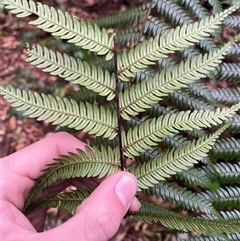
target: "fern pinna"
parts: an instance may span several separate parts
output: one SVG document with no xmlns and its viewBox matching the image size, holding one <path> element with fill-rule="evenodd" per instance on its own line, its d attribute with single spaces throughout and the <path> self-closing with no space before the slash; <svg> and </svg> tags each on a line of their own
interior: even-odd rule
<svg viewBox="0 0 240 241">
<path fill-rule="evenodd" d="M 240 169 L 239 165 L 240 145 L 237 135 L 240 131 L 240 93 L 239 89 L 240 73 L 239 63 L 226 61 L 226 57 L 236 58 L 240 56 L 239 34 L 226 42 L 220 30 L 228 25 L 239 30 L 240 19 L 237 11 L 240 7 L 240 1 L 207 1 L 206 5 L 211 6 L 211 12 L 199 1 L 184 0 L 174 1 L 166 1 L 156 0 L 133 9 L 89 22 L 73 17 L 68 13 L 31 0 L 4 0 L 5 7 L 21 18 L 33 15 L 38 17 L 29 23 L 80 48 L 87 49 L 92 57 L 88 62 L 38 45 L 27 44 L 27 61 L 46 72 L 60 77 L 80 87 L 79 91 L 73 95 L 62 98 L 30 91 L 17 89 L 10 85 L 1 85 L 1 93 L 12 105 L 29 117 L 63 127 L 87 132 L 94 137 L 91 142 L 92 148 L 56 158 L 54 163 L 45 170 L 28 196 L 23 212 L 28 213 L 40 207 L 56 207 L 72 212 L 93 191 L 78 189 L 72 192 L 46 197 L 41 200 L 34 200 L 38 193 L 59 179 L 67 179 L 75 177 L 103 177 L 125 168 L 137 177 L 140 192 L 161 198 L 170 204 L 168 209 L 143 199 L 141 210 L 130 215 L 143 222 L 158 222 L 172 230 L 189 232 L 189 240 L 233 240 L 240 235 Z M 221 79 L 230 82 L 227 89 L 220 88 L 216 85 Z M 178 211 L 182 209 L 188 210 L 188 216 L 181 216 Z M 206 87 L 206 81 L 217 87 L 212 90 Z M 131 165 L 126 166 L 126 160 L 131 160 Z"/>
</svg>

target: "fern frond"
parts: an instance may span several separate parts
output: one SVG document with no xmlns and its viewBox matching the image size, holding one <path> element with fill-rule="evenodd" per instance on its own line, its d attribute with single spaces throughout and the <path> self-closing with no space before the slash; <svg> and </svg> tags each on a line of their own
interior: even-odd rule
<svg viewBox="0 0 240 241">
<path fill-rule="evenodd" d="M 117 120 L 116 113 L 102 106 L 100 107 L 88 103 L 80 102 L 78 103 L 72 99 L 63 98 L 57 97 L 56 98 L 51 95 L 39 94 L 36 92 L 34 92 L 16 89 L 16 90 L 11 86 L 1 86 L 0 90 L 0 94 L 6 99 L 10 102 L 13 107 L 17 107 L 17 110 L 24 111 L 24 115 L 26 115 L 32 118 L 37 118 L 37 120 L 42 121 L 42 120 L 53 123 L 55 125 L 67 126 L 74 129 L 78 130 L 82 130 L 90 133 L 91 134 L 102 135 L 110 139 L 114 138 L 117 134 L 116 132 Z"/>
<path fill-rule="evenodd" d="M 233 56 L 240 57 L 240 45 L 236 43 L 232 45 L 231 48 L 228 49 L 227 55 L 229 56 Z"/>
<path fill-rule="evenodd" d="M 220 212 L 224 219 L 226 220 L 230 220 L 239 221 L 240 219 L 240 211 L 238 210 L 235 210 L 231 211 L 222 211 Z"/>
<path fill-rule="evenodd" d="M 229 117 L 233 116 L 240 107 L 240 103 L 235 105 L 228 109 L 219 110 L 219 108 L 215 111 L 210 111 L 196 110 L 191 113 L 191 111 L 181 112 L 177 114 L 169 114 L 158 117 L 160 118 L 149 119 L 144 122 L 138 126 L 129 129 L 127 133 L 124 131 L 122 132 L 123 148 L 124 154 L 129 157 L 138 156 L 142 152 L 155 146 L 160 142 L 163 137 L 172 135 L 177 133 L 181 130 L 188 130 L 205 128 L 214 125 L 220 124 Z"/>
<path fill-rule="evenodd" d="M 123 27 L 127 25 L 132 25 L 137 22 L 139 22 L 146 17 L 146 14 L 148 10 L 149 6 L 149 4 L 144 4 L 140 6 L 135 8 L 124 11 L 114 15 L 115 16 L 110 15 L 105 17 L 94 19 L 92 22 L 98 25 L 99 27 L 108 29 L 109 28 L 118 28 Z"/>
<path fill-rule="evenodd" d="M 49 195 L 48 197 L 37 200 L 32 202 L 28 208 L 26 209 L 24 213 L 25 215 L 39 208 L 58 208 L 58 210 L 62 210 L 67 211 L 73 214 L 80 203 L 90 195 L 92 191 L 90 190 L 84 190 L 78 189 L 76 190 L 71 190 L 70 192 L 66 192 L 55 195 Z"/>
<path fill-rule="evenodd" d="M 160 58 L 166 58 L 168 53 L 172 53 L 177 50 L 182 49 L 180 48 L 191 46 L 208 36 L 210 33 L 215 31 L 221 23 L 225 17 L 226 17 L 234 11 L 240 7 L 240 3 L 237 4 L 214 17 L 212 16 L 195 23 L 187 25 L 170 30 L 166 31 L 163 35 L 154 37 L 147 41 L 146 41 L 127 52 L 125 51 L 118 55 L 118 64 L 119 76 L 121 80 L 125 81 L 129 81 L 129 78 L 134 76 L 134 73 L 138 72 L 150 65 Z"/>
<path fill-rule="evenodd" d="M 161 35 L 164 31 L 171 29 L 171 27 L 170 25 L 166 23 L 161 21 L 159 18 L 155 17 L 150 17 L 152 18 L 147 19 L 146 24 L 145 22 L 144 32 L 150 35 L 151 36 Z"/>
<path fill-rule="evenodd" d="M 97 66 L 88 64 L 87 62 L 76 59 L 65 54 L 62 55 L 60 52 L 55 52 L 39 45 L 28 46 L 27 52 L 28 56 L 27 61 L 39 68 L 40 68 L 45 72 L 49 72 L 53 75 L 57 75 L 69 81 L 74 84 L 78 84 L 84 86 L 89 89 L 94 91 L 102 96 L 107 96 L 107 100 L 112 100 L 115 95 L 115 89 L 116 87 L 114 74 L 111 74 L 107 71 Z"/>
<path fill-rule="evenodd" d="M 189 231 L 210 234 L 235 233 L 237 233 L 240 231 L 240 227 L 239 222 L 232 222 L 230 223 L 224 220 L 206 220 L 201 218 L 197 218 L 182 216 L 176 213 L 172 212 L 157 205 L 145 202 L 142 202 L 142 205 L 140 211 L 136 213 L 133 213 L 134 218 L 142 222 L 152 223 L 153 222 L 160 222 L 166 227 L 170 227 L 182 231 Z"/>
<path fill-rule="evenodd" d="M 234 133 L 240 133 L 240 115 L 237 114 L 232 117 L 230 119 L 229 117 L 229 121 L 232 123 L 230 127 L 229 126 L 229 131 L 233 132 Z"/>
<path fill-rule="evenodd" d="M 229 26 L 240 29 L 240 16 L 236 16 L 238 15 L 234 16 L 229 16 L 225 19 L 224 20 L 224 25 Z"/>
<path fill-rule="evenodd" d="M 240 233 L 235 233 L 237 234 L 227 234 L 227 239 L 224 237 L 217 235 L 211 236 L 207 235 L 209 236 L 204 235 L 198 236 L 200 235 L 194 236 L 189 236 L 188 239 L 180 239 L 180 241 L 239 241 L 240 239 Z"/>
<path fill-rule="evenodd" d="M 201 5 L 200 1 L 196 0 L 181 0 L 180 2 L 195 16 L 197 16 L 200 20 L 209 16 L 210 15 L 208 11 Z"/>
<path fill-rule="evenodd" d="M 240 63 L 223 63 L 220 67 L 216 68 L 213 74 L 215 77 L 215 79 L 224 80 L 235 81 L 240 82 Z"/>
<path fill-rule="evenodd" d="M 182 107 L 187 109 L 196 110 L 211 110 L 213 111 L 215 109 L 213 105 L 211 104 L 205 99 L 200 96 L 195 95 L 190 93 L 187 92 L 189 91 L 182 89 L 184 90 L 180 89 L 181 90 L 176 90 L 176 91 L 169 94 L 168 98 L 169 102 L 177 108 L 181 108 Z"/>
<path fill-rule="evenodd" d="M 239 183 L 240 171 L 240 162 L 236 163 L 227 163 L 219 162 L 221 163 L 217 163 L 215 166 L 216 169 L 219 174 L 219 178 L 220 178 L 222 183 L 232 184 L 237 183 L 235 184 Z"/>
<path fill-rule="evenodd" d="M 197 56 L 192 59 L 188 59 L 186 62 L 182 62 L 178 65 L 170 68 L 167 68 L 157 73 L 152 77 L 150 76 L 147 81 L 142 81 L 132 86 L 124 91 L 123 94 L 120 94 L 120 105 L 121 113 L 122 117 L 127 119 L 129 114 L 134 116 L 148 108 L 153 104 L 156 104 L 162 97 L 167 95 L 179 89 L 187 86 L 187 84 L 191 83 L 203 77 L 221 63 L 221 60 L 226 52 L 231 43 L 227 43 L 223 48 L 212 52 L 208 54 L 202 55 Z"/>
<path fill-rule="evenodd" d="M 213 158 L 225 160 L 231 160 L 236 159 L 240 160 L 240 139 L 232 138 L 223 138 L 225 139 L 221 139 L 217 140 L 212 149 L 210 153 Z"/>
<path fill-rule="evenodd" d="M 186 11 L 183 7 L 178 4 L 178 1 L 156 1 L 156 3 L 155 7 L 158 13 L 159 13 L 163 16 L 170 22 L 176 25 L 180 25 L 192 23 L 192 21 L 193 21 L 189 15 L 188 11 Z"/>
<path fill-rule="evenodd" d="M 212 96 L 216 99 L 216 101 L 225 103 L 230 104 L 239 103 L 240 101 L 240 87 L 235 87 L 237 88 L 221 88 L 210 91 L 212 92 Z"/>
<path fill-rule="evenodd" d="M 116 34 L 116 41 L 122 46 L 130 46 L 136 44 L 138 42 L 140 33 L 142 28 L 138 26 L 136 27 L 131 27 L 121 30 L 117 31 Z"/>
<path fill-rule="evenodd" d="M 209 88 L 205 85 L 207 84 L 200 82 L 202 81 L 195 81 L 195 82 L 188 85 L 189 90 L 192 94 L 203 97 L 208 100 L 214 101 L 213 100 L 213 96 L 211 90 L 209 90 Z"/>
<path fill-rule="evenodd" d="M 199 195 L 201 195 L 207 200 L 212 203 L 215 207 L 229 207 L 239 209 L 240 205 L 240 187 L 234 186 L 228 186 L 224 188 L 221 188 L 215 193 L 209 191 L 203 192 Z"/>
<path fill-rule="evenodd" d="M 11 10 L 12 13 L 17 14 L 17 17 L 24 17 L 28 16 L 32 14 L 36 15 L 38 18 L 30 23 L 45 31 L 50 33 L 55 36 L 65 39 L 69 42 L 81 47 L 97 53 L 100 55 L 106 55 L 107 60 L 113 58 L 113 39 L 114 35 L 107 34 L 106 28 L 101 30 L 96 24 L 93 25 L 89 23 L 82 19 L 80 20 L 76 18 L 71 16 L 70 14 L 41 3 L 40 2 L 36 3 L 31 0 L 4 0 L 3 3 L 6 4 L 6 8 Z"/>
<path fill-rule="evenodd" d="M 138 185 L 140 189 L 146 189 L 156 184 L 160 181 L 165 179 L 177 173 L 187 169 L 205 157 L 206 157 L 208 152 L 212 147 L 218 137 L 229 125 L 227 124 L 214 133 L 209 136 L 204 136 L 198 139 L 181 146 L 177 148 L 174 148 L 162 155 L 153 159 L 152 160 L 142 164 L 141 166 L 134 167 L 131 171 L 136 177 L 138 180 Z"/>
<path fill-rule="evenodd" d="M 70 153 L 67 155 L 62 155 L 58 158 L 53 160 L 56 161 L 48 167 L 44 172 L 44 173 L 37 181 L 35 185 L 30 192 L 25 203 L 24 207 L 23 212 L 25 212 L 32 201 L 41 191 L 59 179 L 68 179 L 78 177 L 94 177 L 98 176 L 100 178 L 114 173 L 120 170 L 120 165 L 119 161 L 120 157 L 119 149 L 117 147 L 114 151 L 112 148 L 105 149 L 102 145 L 100 149 L 93 147 L 93 149 L 86 147 L 86 152 L 85 152 L 77 148 L 77 153 Z"/>
<path fill-rule="evenodd" d="M 185 210 L 196 211 L 194 212 L 199 212 L 199 211 L 214 215 L 216 212 L 209 202 L 205 199 L 201 197 L 197 194 L 187 190 L 184 188 L 178 186 L 174 186 L 173 184 L 166 182 L 162 181 L 160 182 L 144 192 L 148 194 L 149 195 L 156 195 L 156 196 L 168 201 L 169 202 L 174 204 L 178 207 L 184 208 Z"/>
<path fill-rule="evenodd" d="M 213 7 L 213 11 L 216 13 L 219 13 L 223 11 L 223 7 L 220 0 L 208 0 L 209 4 Z"/>
<path fill-rule="evenodd" d="M 240 167 L 238 163 L 233 164 L 231 163 L 227 163 L 219 162 L 221 163 L 212 164 L 212 166 L 207 165 L 197 169 L 198 172 L 201 172 L 201 176 L 202 175 L 206 177 L 214 183 L 218 184 L 218 189 L 220 184 L 232 184 L 237 183 L 239 182 L 240 168 L 239 170 Z"/>
<path fill-rule="evenodd" d="M 178 173 L 174 176 L 177 181 L 182 181 L 187 184 L 191 186 L 196 186 L 196 185 L 203 188 L 209 189 L 211 188 L 213 183 L 212 182 L 210 178 L 201 171 L 195 168 L 189 168 L 191 169 L 180 171 L 182 172 Z"/>
</svg>

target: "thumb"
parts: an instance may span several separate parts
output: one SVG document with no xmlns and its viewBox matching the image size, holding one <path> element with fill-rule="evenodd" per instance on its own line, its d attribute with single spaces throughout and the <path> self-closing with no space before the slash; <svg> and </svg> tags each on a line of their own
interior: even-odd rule
<svg viewBox="0 0 240 241">
<path fill-rule="evenodd" d="M 139 210 L 140 205 L 135 196 L 137 189 L 137 182 L 135 177 L 130 173 L 122 171 L 114 174 L 103 181 L 94 191 L 78 208 L 75 216 L 60 226 L 41 234 L 44 235 L 43 240 L 68 240 L 75 241 L 73 240 L 90 241 L 107 241 L 116 233 L 124 216 L 130 208 L 132 210 Z"/>
</svg>

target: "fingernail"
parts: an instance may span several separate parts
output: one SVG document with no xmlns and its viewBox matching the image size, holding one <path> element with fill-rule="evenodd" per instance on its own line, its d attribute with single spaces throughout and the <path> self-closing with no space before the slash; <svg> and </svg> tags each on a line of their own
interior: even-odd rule
<svg viewBox="0 0 240 241">
<path fill-rule="evenodd" d="M 137 181 L 135 177 L 131 174 L 130 173 L 126 173 L 120 178 L 115 187 L 115 191 L 118 197 L 124 206 L 129 206 L 135 196 L 137 189 Z"/>
</svg>

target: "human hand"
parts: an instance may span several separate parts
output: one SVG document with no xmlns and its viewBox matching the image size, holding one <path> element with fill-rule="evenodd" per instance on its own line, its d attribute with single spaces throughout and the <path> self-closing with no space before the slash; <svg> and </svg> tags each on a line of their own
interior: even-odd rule
<svg viewBox="0 0 240 241">
<path fill-rule="evenodd" d="M 101 182 L 101 183 L 87 199 L 78 207 L 74 216 L 66 222 L 54 229 L 39 233 L 35 230 L 42 230 L 46 214 L 46 209 L 40 209 L 30 214 L 28 218 L 21 212 L 27 194 L 34 185 L 35 180 L 40 177 L 41 173 L 45 166 L 53 162 L 53 158 L 63 154 L 67 154 L 69 151 L 73 152 L 78 148 L 84 150 L 85 144 L 70 135 L 66 133 L 57 133 L 17 152 L 1 159 L 1 174 L 0 178 L 1 184 L 1 224 L 0 240 L 19 240 L 39 240 L 57 240 L 72 241 L 76 240 L 85 241 L 106 241 L 112 237 L 117 231 L 122 219 L 128 210 L 137 211 L 140 205 L 135 196 L 137 188 L 137 183 L 135 177 L 131 174 L 123 171 L 115 173 Z M 59 183 L 47 191 L 54 192 L 63 190 L 70 183 L 66 182 L 57 182 Z"/>
</svg>

